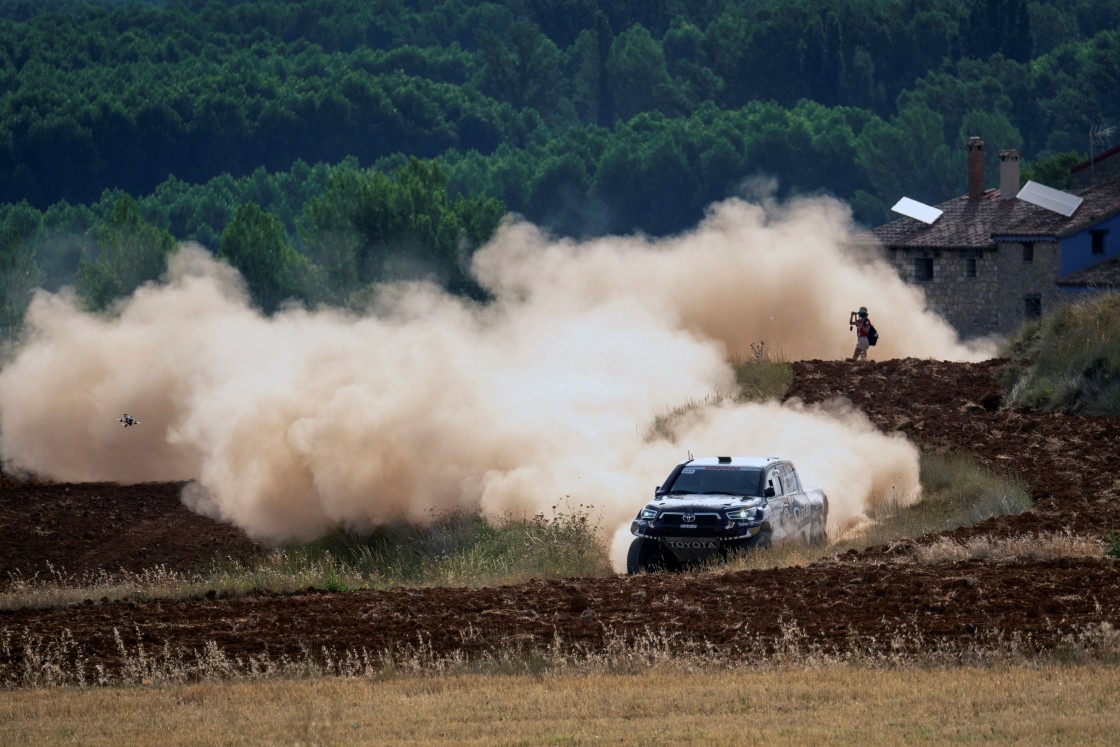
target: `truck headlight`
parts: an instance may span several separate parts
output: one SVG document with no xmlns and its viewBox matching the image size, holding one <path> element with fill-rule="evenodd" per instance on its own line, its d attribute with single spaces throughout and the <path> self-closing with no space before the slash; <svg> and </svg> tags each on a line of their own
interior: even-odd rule
<svg viewBox="0 0 1120 747">
<path fill-rule="evenodd" d="M 640 517 L 642 519 L 650 520 L 655 519 L 657 515 L 657 511 L 653 509 L 649 508 L 645 508 L 641 510 Z"/>
<path fill-rule="evenodd" d="M 762 498 L 757 497 L 743 498 L 744 502 L 737 507 L 726 511 L 727 518 L 732 521 L 747 521 L 759 517 L 756 513 L 761 515 Z"/>
</svg>

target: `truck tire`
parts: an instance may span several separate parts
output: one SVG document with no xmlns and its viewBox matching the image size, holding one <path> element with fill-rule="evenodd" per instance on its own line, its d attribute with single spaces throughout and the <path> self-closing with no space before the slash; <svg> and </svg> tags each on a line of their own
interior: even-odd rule
<svg viewBox="0 0 1120 747">
<path fill-rule="evenodd" d="M 631 575 L 640 573 L 667 570 L 669 566 L 666 556 L 667 554 L 660 542 L 642 537 L 636 537 L 631 543 L 627 556 L 627 573 Z"/>
<path fill-rule="evenodd" d="M 809 540 L 811 546 L 824 546 L 827 542 L 827 534 L 823 518 L 819 517 L 814 519 L 811 525 Z"/>
<path fill-rule="evenodd" d="M 754 550 L 769 550 L 772 546 L 772 532 L 769 530 L 763 530 L 743 546 L 747 549 Z"/>
</svg>

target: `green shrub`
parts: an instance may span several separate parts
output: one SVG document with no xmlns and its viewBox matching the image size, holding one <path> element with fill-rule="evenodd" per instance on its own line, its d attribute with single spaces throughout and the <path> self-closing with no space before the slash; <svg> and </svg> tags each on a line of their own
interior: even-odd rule
<svg viewBox="0 0 1120 747">
<path fill-rule="evenodd" d="M 922 452 L 919 477 L 922 490 L 920 499 L 914 504 L 904 504 L 894 500 L 871 501 L 866 513 L 871 522 L 848 538 L 856 546 L 872 546 L 973 525 L 992 517 L 1022 513 L 1030 508 L 1032 503 L 1027 487 L 1018 479 L 991 471 L 965 455 Z"/>
<path fill-rule="evenodd" d="M 468 511 L 434 515 L 428 525 L 395 525 L 361 533 L 341 528 L 310 544 L 287 546 L 281 555 L 289 573 L 303 576 L 308 568 L 326 567 L 327 573 L 318 584 L 333 591 L 360 586 L 385 587 L 400 585 L 426 586 L 433 585 L 483 586 L 524 581 L 534 578 L 562 578 L 610 575 L 611 568 L 598 526 L 584 505 L 566 512 L 557 506 L 551 519 L 540 513 L 530 518 L 508 517 L 492 522 Z"/>
<path fill-rule="evenodd" d="M 1120 558 L 1120 532 L 1113 530 L 1106 535 L 1106 555 L 1110 557 L 1116 557 Z"/>
<path fill-rule="evenodd" d="M 907 521 L 912 522 L 924 533 L 949 530 L 974 524 L 995 516 L 1023 513 L 1033 505 L 1025 484 L 1014 478 L 996 473 L 982 466 L 970 457 L 954 454 L 923 453 L 920 462 L 920 480 L 923 490 L 922 499 L 916 504 L 906 509 Z"/>
<path fill-rule="evenodd" d="M 765 342 L 751 343 L 751 355 L 744 358 L 733 357 L 730 362 L 735 372 L 738 389 L 738 399 L 748 401 L 762 401 L 781 398 L 791 386 L 793 376 L 791 364 L 779 353 L 772 356 L 766 348 Z"/>
<path fill-rule="evenodd" d="M 1024 325 L 1017 337 L 1008 344 L 1004 354 L 1011 360 L 1001 372 L 1001 379 L 1007 390 L 1007 402 L 1013 405 L 1060 412 L 1105 415 L 1120 415 L 1120 294 L 1110 294 L 1060 307 L 1041 319 Z"/>
</svg>

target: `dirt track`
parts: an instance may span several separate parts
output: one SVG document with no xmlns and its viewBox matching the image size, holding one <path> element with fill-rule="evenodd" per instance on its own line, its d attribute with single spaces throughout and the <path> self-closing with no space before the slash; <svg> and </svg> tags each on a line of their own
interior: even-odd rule
<svg viewBox="0 0 1120 747">
<path fill-rule="evenodd" d="M 0 636 L 12 634 L 11 658 L 21 656 L 26 634 L 54 640 L 68 629 L 88 664 L 119 665 L 114 629 L 129 647 L 197 651 L 213 640 L 230 656 L 298 657 L 307 651 L 377 651 L 424 641 L 434 654 L 475 653 L 512 641 L 530 648 L 559 641 L 595 651 L 610 639 L 669 633 L 680 647 L 716 645 L 729 655 L 748 657 L 791 641 L 833 652 L 850 648 L 959 651 L 1011 641 L 1021 650 L 1050 650 L 1089 626 L 1105 622 L 1120 627 L 1120 563 L 1110 560 L 967 562 L 927 565 L 907 562 L 908 543 L 843 555 L 809 567 L 750 572 L 539 582 L 482 590 L 440 589 L 336 594 L 312 592 L 144 603 L 90 601 L 64 609 L 0 612 Z M 1001 363 L 961 364 L 908 359 L 855 365 L 844 361 L 797 362 L 791 396 L 810 403 L 838 396 L 848 398 L 884 430 L 900 430 L 926 450 L 970 452 L 988 466 L 1023 477 L 1037 503 L 1031 512 L 955 531 L 954 536 L 1007 535 L 1061 528 L 1098 538 L 1120 526 L 1120 418 L 1069 417 L 1001 409 L 994 375 Z M 35 485 L 7 478 L 0 485 L 0 530 L 5 541 L 0 563 L 0 586 L 15 572 L 29 576 L 51 564 L 75 575 L 101 568 L 138 570 L 157 563 L 186 571 L 211 558 L 248 557 L 256 548 L 235 530 L 192 514 L 177 502 L 178 485 Z"/>
</svg>

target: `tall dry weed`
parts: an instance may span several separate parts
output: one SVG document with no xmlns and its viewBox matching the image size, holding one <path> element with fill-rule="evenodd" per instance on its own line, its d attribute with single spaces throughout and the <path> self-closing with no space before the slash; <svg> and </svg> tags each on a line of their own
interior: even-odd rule
<svg viewBox="0 0 1120 747">
<path fill-rule="evenodd" d="M 752 671 L 798 667 L 856 666 L 873 668 L 1078 663 L 1120 664 L 1120 631 L 1108 623 L 1071 625 L 1054 646 L 1040 650 L 1038 642 L 1015 631 L 988 630 L 963 638 L 930 638 L 915 627 L 903 624 L 885 637 L 850 635 L 845 642 L 821 642 L 806 634 L 795 622 L 783 622 L 777 635 L 757 636 L 745 630 L 734 642 L 718 644 L 663 630 L 619 633 L 608 630 L 600 643 L 570 642 L 556 636 L 546 644 L 511 640 L 499 645 L 478 649 L 477 632 L 463 631 L 463 648 L 437 652 L 424 637 L 380 651 L 362 647 L 305 649 L 299 656 L 229 656 L 212 640 L 199 651 L 165 646 L 151 651 L 141 643 L 127 645 L 118 630 L 115 635 L 119 667 L 90 666 L 76 641 L 67 633 L 55 640 L 46 640 L 27 630 L 17 635 L 8 629 L 0 638 L 0 689 L 108 686 L 165 686 L 199 682 L 325 678 L 375 679 L 453 676 L 467 674 L 506 676 L 557 674 L 642 674 L 654 671 L 719 672 L 747 667 Z"/>
<path fill-rule="evenodd" d="M 924 563 L 951 562 L 969 560 L 1013 561 L 1026 560 L 1050 560 L 1062 558 L 1105 558 L 1105 546 L 1100 540 L 1064 532 L 1042 532 L 1003 537 L 981 536 L 958 541 L 946 537 L 940 538 L 931 543 L 917 545 L 912 559 Z"/>
</svg>

